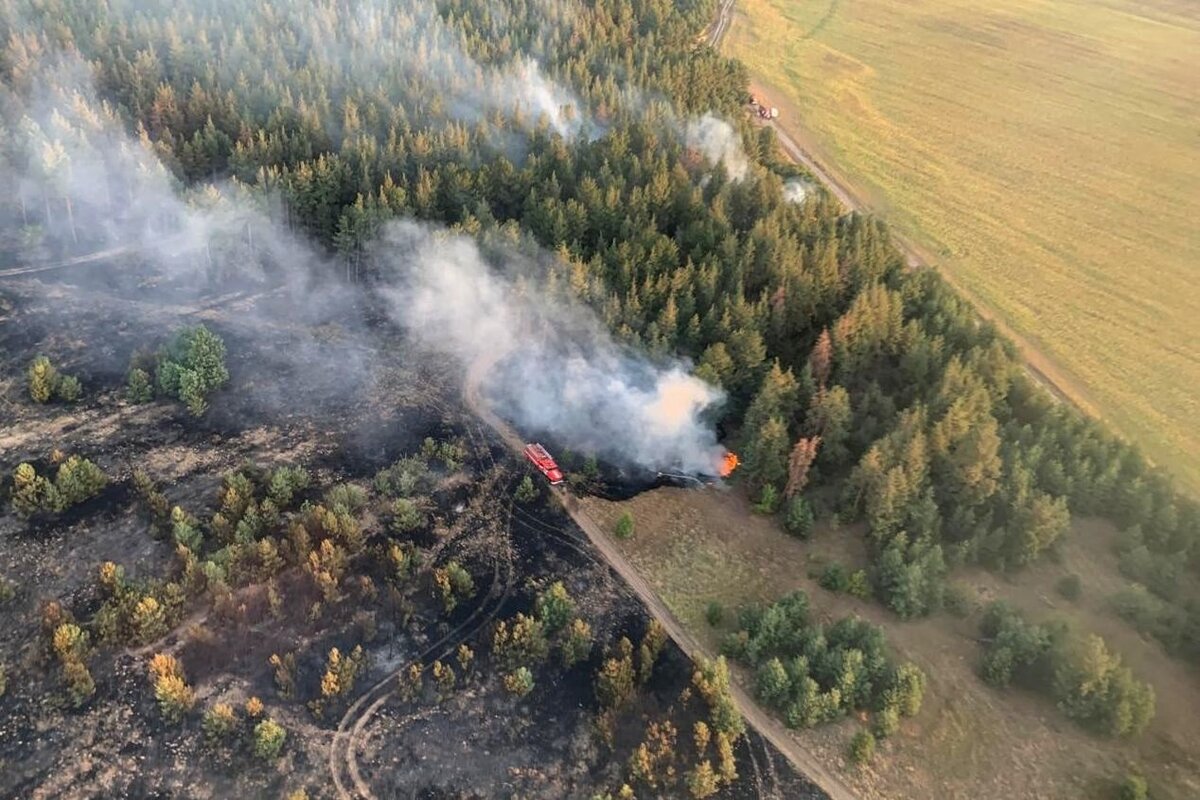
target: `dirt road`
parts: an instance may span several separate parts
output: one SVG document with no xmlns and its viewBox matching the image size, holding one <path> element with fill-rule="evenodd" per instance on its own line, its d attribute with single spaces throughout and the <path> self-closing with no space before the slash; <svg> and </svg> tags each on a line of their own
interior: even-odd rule
<svg viewBox="0 0 1200 800">
<path fill-rule="evenodd" d="M 734 0 L 720 0 L 717 17 L 709 28 L 706 39 L 709 46 L 717 50 L 731 23 Z"/>
<path fill-rule="evenodd" d="M 567 512 L 613 569 L 638 596 L 650 614 L 659 621 L 678 646 L 692 659 L 714 659 L 717 655 L 711 652 L 678 621 L 646 580 L 625 557 L 605 530 L 583 510 L 564 487 L 557 487 L 554 492 Z M 747 723 L 767 740 L 792 763 L 795 768 L 827 793 L 832 800 L 855 800 L 856 796 L 839 776 L 798 745 L 784 726 L 759 707 L 746 690 L 735 681 L 732 686 L 734 699 Z M 512 427 L 492 410 L 482 397 L 481 388 L 483 382 L 501 356 L 497 354 L 492 357 L 478 359 L 469 366 L 463 385 L 463 395 L 466 405 L 515 452 L 521 454 L 525 442 Z"/>
<path fill-rule="evenodd" d="M 105 260 L 128 254 L 141 248 L 129 245 L 122 245 L 48 264 L 20 267 L 0 270 L 0 278 L 20 276 L 48 271 Z"/>
</svg>

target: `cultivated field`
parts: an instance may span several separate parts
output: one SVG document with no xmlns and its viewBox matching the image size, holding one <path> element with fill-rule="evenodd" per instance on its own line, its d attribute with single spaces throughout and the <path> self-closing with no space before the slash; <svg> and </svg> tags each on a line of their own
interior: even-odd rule
<svg viewBox="0 0 1200 800">
<path fill-rule="evenodd" d="M 1015 332 L 1078 404 L 1105 418 L 1193 487 L 1200 487 L 1200 294 L 1200 149 L 1197 138 L 1200 98 L 1200 6 L 1181 0 L 1019 0 L 1002 5 L 976 0 L 737 0 L 737 16 L 722 49 L 746 62 L 771 103 L 781 107 L 781 123 L 957 284 Z"/>
</svg>

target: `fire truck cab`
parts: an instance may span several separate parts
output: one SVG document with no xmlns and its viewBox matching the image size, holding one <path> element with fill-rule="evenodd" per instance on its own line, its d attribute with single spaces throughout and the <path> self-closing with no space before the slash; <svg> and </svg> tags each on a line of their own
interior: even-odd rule
<svg viewBox="0 0 1200 800">
<path fill-rule="evenodd" d="M 551 485 L 558 485 L 563 483 L 563 475 L 555 461 L 541 443 L 527 443 L 524 448 L 524 455 L 547 479 Z"/>
</svg>

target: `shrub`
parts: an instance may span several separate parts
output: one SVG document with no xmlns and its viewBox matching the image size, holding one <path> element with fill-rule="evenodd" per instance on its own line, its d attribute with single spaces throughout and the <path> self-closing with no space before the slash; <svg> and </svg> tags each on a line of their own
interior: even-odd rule
<svg viewBox="0 0 1200 800">
<path fill-rule="evenodd" d="M 759 500 L 754 506 L 754 510 L 758 513 L 766 515 L 772 514 L 776 511 L 779 501 L 779 496 L 778 491 L 772 484 L 766 484 L 762 489 Z"/>
<path fill-rule="evenodd" d="M 391 510 L 393 516 L 390 527 L 396 534 L 406 534 L 423 526 L 425 522 L 424 515 L 413 501 L 405 498 L 399 498 L 392 503 Z"/>
<path fill-rule="evenodd" d="M 1117 796 L 1117 800 L 1147 800 L 1149 795 L 1147 781 L 1140 775 L 1131 773 L 1125 776 L 1118 789 Z"/>
<path fill-rule="evenodd" d="M 1080 598 L 1082 591 L 1081 579 L 1078 575 L 1072 573 L 1061 578 L 1056 584 L 1056 588 L 1059 594 L 1064 598 L 1072 602 L 1076 601 Z"/>
<path fill-rule="evenodd" d="M 869 599 L 871 595 L 871 588 L 869 579 L 865 570 L 859 569 L 852 573 L 847 578 L 845 591 L 852 596 L 858 599 L 863 600 Z"/>
<path fill-rule="evenodd" d="M 693 676 L 693 685 L 708 705 L 710 715 L 709 724 L 718 734 L 736 738 L 745 731 L 745 723 L 733 699 L 727 662 L 724 657 L 718 657 L 715 661 L 701 660 L 696 666 Z"/>
<path fill-rule="evenodd" d="M 444 663 L 439 660 L 435 660 L 431 667 L 431 673 L 434 679 L 440 697 L 445 698 L 451 694 L 456 685 L 457 677 L 452 667 Z"/>
<path fill-rule="evenodd" d="M 546 590 L 538 595 L 536 601 L 536 612 L 538 617 L 542 622 L 548 634 L 553 635 L 566 626 L 572 617 L 575 605 L 561 581 L 557 581 Z"/>
<path fill-rule="evenodd" d="M 877 738 L 886 738 L 894 733 L 899 729 L 901 716 L 899 710 L 895 705 L 886 705 L 876 714 L 874 728 L 874 733 Z"/>
<path fill-rule="evenodd" d="M 0 575 L 0 607 L 12 601 L 15 596 L 16 592 L 15 584 Z"/>
<path fill-rule="evenodd" d="M 453 612 L 461 598 L 471 598 L 475 592 L 473 580 L 468 572 L 455 561 L 451 561 L 443 568 L 434 569 L 433 576 L 435 591 L 442 601 L 445 612 L 449 614 Z"/>
<path fill-rule="evenodd" d="M 615 526 L 615 533 L 616 537 L 623 540 L 631 538 L 634 533 L 634 520 L 631 512 L 624 511 L 618 519 Z"/>
<path fill-rule="evenodd" d="M 597 674 L 595 682 L 595 694 L 603 709 L 616 709 L 627 701 L 634 687 L 635 675 L 632 654 L 632 644 L 624 637 L 618 642 L 618 655 L 606 658 Z"/>
<path fill-rule="evenodd" d="M 7 686 L 7 677 L 5 665 L 0 662 L 0 699 L 4 696 Z"/>
<path fill-rule="evenodd" d="M 282 466 L 272 472 L 267 485 L 267 497 L 280 509 L 287 509 L 292 503 L 296 494 L 307 489 L 311 481 L 311 476 L 305 468 L 298 466 Z"/>
<path fill-rule="evenodd" d="M 187 685 L 181 664 L 175 657 L 164 653 L 159 653 L 152 657 L 149 667 L 157 701 L 164 716 L 168 721 L 179 722 L 195 705 L 195 697 L 191 688 Z"/>
<path fill-rule="evenodd" d="M 943 595 L 943 605 L 951 614 L 959 618 L 966 618 L 972 612 L 972 594 L 970 589 L 961 582 L 954 582 L 947 585 Z"/>
<path fill-rule="evenodd" d="M 55 389 L 55 396 L 64 402 L 69 403 L 73 403 L 79 400 L 82 395 L 82 387 L 80 382 L 77 377 L 66 375 L 62 375 Z"/>
<path fill-rule="evenodd" d="M 564 667 L 569 668 L 589 657 L 592 646 L 592 633 L 590 627 L 586 621 L 576 618 L 566 630 L 561 643 L 561 654 Z"/>
<path fill-rule="evenodd" d="M 59 381 L 57 370 L 46 356 L 38 356 L 32 361 L 27 369 L 27 383 L 30 396 L 34 403 L 43 404 L 49 402 Z"/>
<path fill-rule="evenodd" d="M 107 477 L 99 467 L 89 460 L 78 456 L 70 456 L 59 468 L 56 477 L 55 484 L 60 500 L 61 510 L 82 502 L 98 494 L 108 483 Z"/>
<path fill-rule="evenodd" d="M 717 627 L 722 623 L 724 616 L 724 609 L 720 602 L 714 600 L 709 602 L 706 608 L 705 617 L 708 624 L 712 627 Z"/>
<path fill-rule="evenodd" d="M 288 732 L 278 723 L 268 717 L 260 722 L 254 727 L 253 744 L 255 755 L 264 760 L 274 760 L 280 755 Z"/>
<path fill-rule="evenodd" d="M 390 466 L 377 473 L 374 479 L 374 485 L 377 491 L 389 497 L 410 497 L 420 491 L 428 481 L 428 467 L 423 459 L 413 456 L 400 459 Z"/>
<path fill-rule="evenodd" d="M 232 706 L 226 703 L 217 703 L 205 713 L 202 724 L 205 735 L 211 744 L 221 744 L 232 734 L 237 724 L 236 714 Z"/>
<path fill-rule="evenodd" d="M 203 326 L 181 330 L 159 354 L 156 380 L 159 390 L 184 402 L 194 416 L 201 416 L 207 408 L 207 397 L 228 382 L 229 375 L 225 365 L 226 349 L 223 340 Z"/>
<path fill-rule="evenodd" d="M 55 488 L 48 479 L 39 475 L 31 464 L 21 463 L 13 471 L 13 487 L 11 495 L 11 504 L 15 513 L 19 516 L 27 518 L 40 511 L 51 510 L 58 506 L 60 502 Z"/>
<path fill-rule="evenodd" d="M 691 797 L 699 799 L 710 797 L 718 792 L 720 788 L 720 779 L 714 770 L 710 761 L 706 759 L 700 762 L 695 768 L 688 773 L 687 780 L 688 790 Z"/>
<path fill-rule="evenodd" d="M 338 513 L 347 514 L 356 514 L 366 506 L 367 498 L 366 492 L 357 485 L 345 483 L 339 483 L 328 489 L 323 498 L 324 505 Z"/>
<path fill-rule="evenodd" d="M 198 552 L 203 542 L 203 537 L 196 520 L 179 506 L 174 506 L 170 515 L 173 537 L 176 542 L 194 553 Z"/>
<path fill-rule="evenodd" d="M 352 691 L 358 674 L 364 669 L 366 662 L 366 656 L 361 646 L 356 646 L 349 656 L 343 656 L 339 649 L 335 647 L 329 651 L 327 660 L 326 669 L 322 677 L 320 686 L 322 698 L 338 698 L 343 697 Z"/>
<path fill-rule="evenodd" d="M 167 627 L 166 611 L 153 595 L 145 595 L 135 606 L 133 616 L 133 624 L 138 640 L 144 643 L 156 640 L 167 632 Z"/>
<path fill-rule="evenodd" d="M 789 534 L 804 539 L 811 535 L 814 524 L 814 516 L 811 506 L 802 496 L 797 494 L 788 501 L 784 517 L 784 527 Z"/>
<path fill-rule="evenodd" d="M 862 730 L 855 734 L 850 743 L 849 750 L 849 758 L 853 764 L 862 765 L 870 762 L 874 757 L 876 749 L 876 738 L 870 731 Z"/>
<path fill-rule="evenodd" d="M 538 494 L 537 489 L 530 475 L 525 475 L 514 492 L 514 497 L 518 502 L 527 503 L 535 499 Z"/>
<path fill-rule="evenodd" d="M 522 665 L 531 665 L 543 662 L 548 654 L 549 646 L 543 624 L 539 619 L 518 612 L 511 621 L 502 621 L 497 624 L 493 637 L 493 655 L 510 670 Z"/>
<path fill-rule="evenodd" d="M 848 585 L 848 578 L 844 568 L 840 563 L 834 562 L 826 567 L 819 578 L 819 585 L 828 590 L 836 592 L 844 591 Z"/>
<path fill-rule="evenodd" d="M 504 685 L 507 691 L 519 697 L 523 697 L 529 694 L 535 686 L 533 676 L 529 669 L 523 666 L 504 676 Z"/>
<path fill-rule="evenodd" d="M 126 383 L 126 396 L 130 403 L 141 404 L 150 402 L 155 394 L 150 374 L 144 369 L 134 367 L 128 372 Z"/>
<path fill-rule="evenodd" d="M 422 443 L 420 454 L 427 462 L 436 459 L 440 460 L 448 472 L 454 472 L 462 466 L 466 456 L 466 448 L 458 441 L 439 441 L 427 436 Z"/>
</svg>

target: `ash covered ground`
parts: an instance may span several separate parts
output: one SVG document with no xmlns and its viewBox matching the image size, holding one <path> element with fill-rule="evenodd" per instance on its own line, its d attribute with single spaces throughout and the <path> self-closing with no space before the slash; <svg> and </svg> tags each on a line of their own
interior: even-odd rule
<svg viewBox="0 0 1200 800">
<path fill-rule="evenodd" d="M 0 518 L 0 575 L 15 591 L 0 607 L 0 658 L 8 683 L 0 702 L 0 795 L 16 797 L 281 797 L 302 789 L 311 797 L 546 798 L 613 796 L 628 782 L 640 797 L 688 797 L 690 773 L 702 760 L 721 767 L 715 740 L 698 749 L 694 730 L 713 713 L 693 683 L 693 667 L 668 639 L 644 667 L 649 619 L 540 484 L 533 499 L 514 499 L 527 470 L 460 404 L 457 373 L 420 353 L 374 315 L 365 296 L 339 297 L 322 316 L 293 314 L 287 293 L 249 287 L 199 295 L 171 287 L 30 279 L 0 285 L 0 464 L 6 503 Z M 168 398 L 135 405 L 124 396 L 126 373 L 138 351 L 153 351 L 181 327 L 202 323 L 225 340 L 230 380 L 199 418 Z M 593 643 L 586 658 L 564 668 L 555 634 L 548 634 L 547 655 L 526 659 L 534 687 L 524 696 L 505 686 L 519 659 L 496 649 L 496 626 L 538 616 L 537 598 L 560 581 Z M 280 465 L 304 466 L 312 480 L 254 541 L 224 542 L 214 521 L 229 475 L 241 471 L 256 488 Z M 91 459 L 109 478 L 100 494 L 63 512 L 17 516 L 7 502 L 15 466 L 25 461 L 46 475 L 71 454 Z M 341 483 L 361 488 L 364 500 L 353 514 L 358 529 L 330 595 L 317 585 L 305 551 L 294 526 L 313 506 L 332 507 L 328 491 Z M 753 732 L 735 739 L 736 778 L 720 782 L 719 797 L 822 797 Z M 132 484 L 135 470 L 150 476 L 171 505 L 186 510 L 206 534 L 195 560 L 221 562 L 225 576 L 194 581 L 176 542 Z M 427 440 L 454 448 L 457 458 L 429 461 L 424 487 L 411 495 L 421 523 L 398 533 L 392 502 L 372 478 L 402 458 L 419 458 Z M 163 632 L 140 637 L 111 622 L 115 591 L 100 576 L 105 561 L 123 568 L 122 592 L 138 597 L 183 586 Z M 23 372 L 39 353 L 82 381 L 84 397 L 73 405 L 29 402 Z M 89 636 L 85 659 L 95 691 L 78 702 L 71 697 L 52 633 L 69 619 Z M 163 714 L 147 666 L 160 652 L 176 657 L 195 700 L 177 723 Z M 597 697 L 596 676 L 610 658 L 620 660 L 622 636 L 631 642 L 636 678 L 627 696 L 610 708 Z M 341 692 L 323 692 L 332 647 L 347 656 L 362 647 L 361 667 Z M 268 717 L 288 732 L 278 757 L 254 753 L 254 728 Z M 468 573 L 474 588 L 448 603 L 437 579 L 453 562 Z M 205 720 L 219 703 L 235 711 L 233 729 L 215 737 Z M 455 670 L 449 685 L 433 677 L 434 661 Z M 640 746 L 652 764 L 649 776 L 633 767 Z M 277 564 L 258 554 L 263 538 L 278 550 Z M 271 655 L 291 659 L 284 686 Z M 390 558 L 396 547 L 410 560 L 403 576 Z"/>
</svg>

